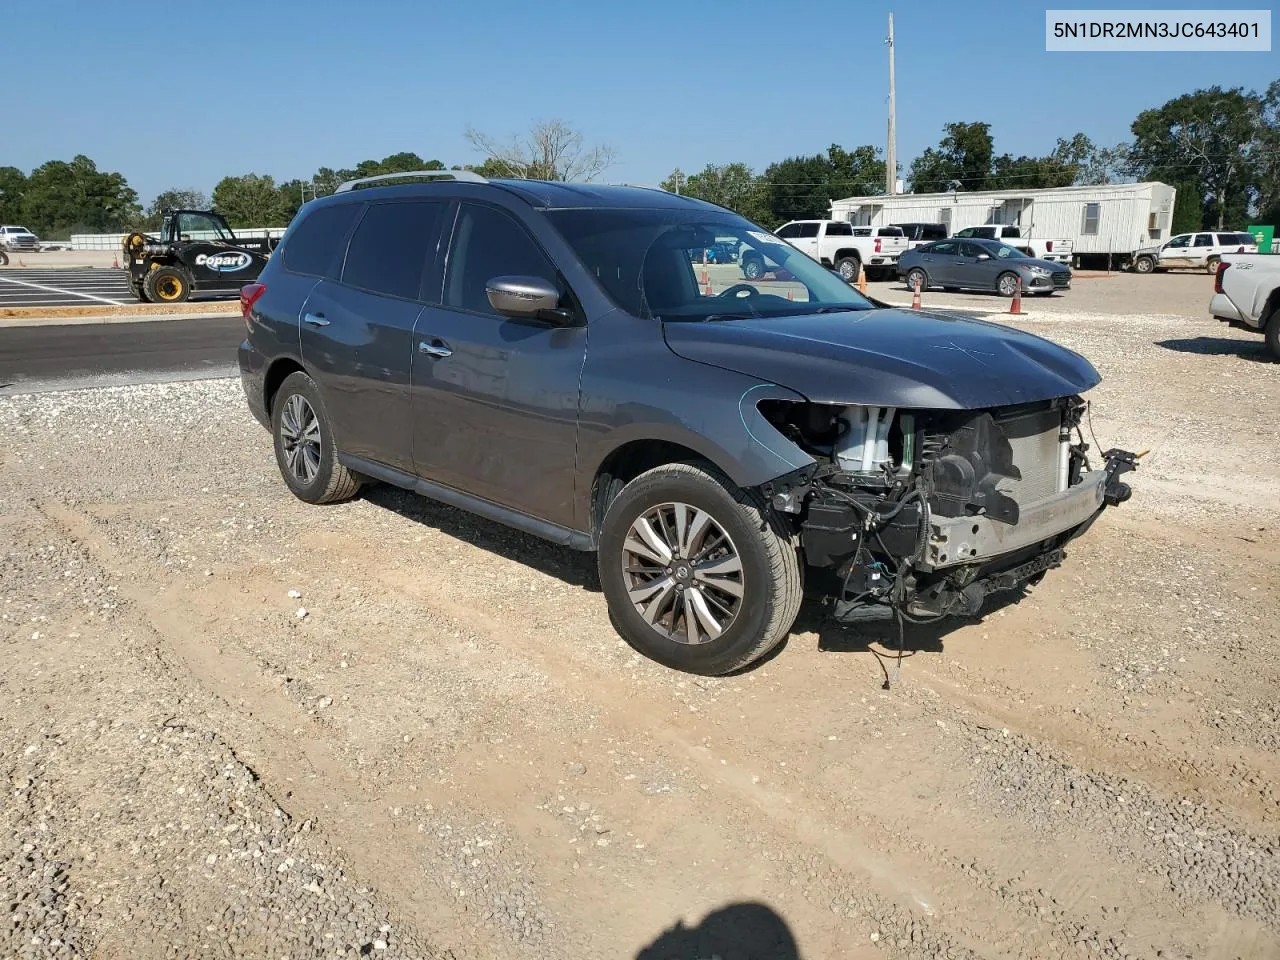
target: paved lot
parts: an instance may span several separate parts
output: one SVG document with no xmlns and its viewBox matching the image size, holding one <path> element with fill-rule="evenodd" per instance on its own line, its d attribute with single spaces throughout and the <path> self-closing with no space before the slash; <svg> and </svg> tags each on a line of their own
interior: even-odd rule
<svg viewBox="0 0 1280 960">
<path fill-rule="evenodd" d="M 115 305 L 137 302 L 129 291 L 124 270 L 106 268 L 17 269 L 11 267 L 0 269 L 0 307 L 82 306 L 93 303 Z"/>
<path fill-rule="evenodd" d="M 1101 447 L 1149 448 L 1128 505 L 1107 514 L 1033 593 L 982 618 L 910 631 L 902 682 L 883 690 L 887 634 L 838 628 L 810 604 L 778 656 L 739 676 L 710 679 L 676 675 L 637 657 L 613 633 L 590 559 L 385 487 L 339 507 L 306 507 L 285 492 L 265 432 L 249 417 L 234 379 L 0 397 L 0 956 L 416 957 L 519 960 L 783 957 L 790 936 L 804 958 L 1275 960 L 1280 951 L 1280 503 L 1280 366 L 1266 360 L 1260 339 L 1196 316 L 1064 312 L 1021 324 L 1089 355 L 1106 379 L 1093 395 L 1092 428 Z M 765 903 L 781 921 L 737 904 Z"/>
<path fill-rule="evenodd" d="M 245 334 L 240 316 L 213 316 L 193 318 L 130 323 L 25 326 L 0 330 L 0 395 L 125 383 L 152 382 L 165 379 L 228 376 L 236 371 L 235 349 Z"/>
</svg>

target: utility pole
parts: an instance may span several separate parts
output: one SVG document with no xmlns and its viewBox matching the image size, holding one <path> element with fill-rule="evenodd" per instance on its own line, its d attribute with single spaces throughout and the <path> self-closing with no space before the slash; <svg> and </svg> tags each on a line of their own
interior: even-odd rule
<svg viewBox="0 0 1280 960">
<path fill-rule="evenodd" d="M 896 191 L 896 173 L 897 169 L 896 154 L 896 100 L 895 79 L 894 24 L 893 13 L 890 11 L 888 35 L 887 40 L 889 60 L 889 85 L 886 166 L 886 194 L 893 195 Z"/>
</svg>

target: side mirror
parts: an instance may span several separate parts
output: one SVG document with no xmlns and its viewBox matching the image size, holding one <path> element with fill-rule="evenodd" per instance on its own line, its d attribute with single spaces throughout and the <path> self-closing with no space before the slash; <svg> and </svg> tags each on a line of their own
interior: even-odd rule
<svg viewBox="0 0 1280 960">
<path fill-rule="evenodd" d="M 541 278 L 525 276 L 499 276 L 487 282 L 485 289 L 491 307 L 502 315 L 518 319 L 537 319 L 559 326 L 567 326 L 572 324 L 572 313 L 559 307 L 560 293 L 553 284 Z"/>
</svg>

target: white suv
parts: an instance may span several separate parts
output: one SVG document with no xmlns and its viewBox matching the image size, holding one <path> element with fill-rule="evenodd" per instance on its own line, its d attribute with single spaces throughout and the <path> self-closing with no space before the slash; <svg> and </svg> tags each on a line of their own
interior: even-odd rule
<svg viewBox="0 0 1280 960">
<path fill-rule="evenodd" d="M 1213 274 L 1223 254 L 1246 253 L 1257 253 L 1256 239 L 1250 234 L 1242 232 L 1199 232 L 1176 235 L 1160 246 L 1141 249 L 1134 253 L 1133 269 L 1140 273 L 1150 273 L 1157 270 L 1176 269 L 1201 269 Z"/>
<path fill-rule="evenodd" d="M 0 229 L 0 249 L 27 251 L 36 251 L 39 247 L 39 241 L 36 235 L 23 226 L 9 225 L 2 225 Z"/>
</svg>

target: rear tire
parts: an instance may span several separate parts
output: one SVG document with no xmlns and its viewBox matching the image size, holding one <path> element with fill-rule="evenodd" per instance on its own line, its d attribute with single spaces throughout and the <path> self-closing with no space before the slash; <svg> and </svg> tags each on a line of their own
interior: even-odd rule
<svg viewBox="0 0 1280 960">
<path fill-rule="evenodd" d="M 1137 258 L 1134 263 L 1134 271 L 1141 274 L 1149 274 L 1155 271 L 1155 262 L 1151 257 L 1143 256 Z"/>
<path fill-rule="evenodd" d="M 721 675 L 738 670 L 763 656 L 784 638 L 796 619 L 802 598 L 801 564 L 795 536 L 757 492 L 738 488 L 714 467 L 703 463 L 673 463 L 649 470 L 627 484 L 608 507 L 601 525 L 598 558 L 600 580 L 616 630 L 641 654 L 674 669 L 705 675 Z"/>
<path fill-rule="evenodd" d="M 2 250 L 0 250 L 0 266 L 6 266 L 9 264 L 9 260 L 7 254 Z"/>
<path fill-rule="evenodd" d="M 1220 260 L 1220 258 L 1216 256 L 1212 256 L 1206 259 L 1206 272 L 1211 275 L 1215 273 Z"/>
<path fill-rule="evenodd" d="M 328 504 L 350 499 L 358 492 L 361 483 L 337 459 L 337 450 L 319 388 L 307 374 L 300 371 L 286 377 L 272 400 L 271 413 L 272 432 L 277 463 L 285 483 L 297 498 L 312 504 Z"/>
<path fill-rule="evenodd" d="M 855 283 L 857 280 L 861 263 L 859 258 L 855 257 L 845 257 L 839 259 L 836 263 L 836 269 L 842 279 L 847 283 Z"/>
<path fill-rule="evenodd" d="M 184 269 L 171 266 L 161 266 L 148 271 L 143 283 L 143 291 L 148 302 L 171 304 L 185 302 L 191 295 L 191 278 Z"/>
<path fill-rule="evenodd" d="M 1280 309 L 1273 311 L 1269 320 L 1264 329 L 1264 335 L 1266 346 L 1276 360 L 1280 361 Z"/>
<path fill-rule="evenodd" d="M 922 292 L 928 289 L 929 285 L 929 279 L 926 271 L 922 268 L 917 267 L 909 270 L 905 278 L 908 289 L 914 291 L 918 283 L 919 288 Z"/>
</svg>

